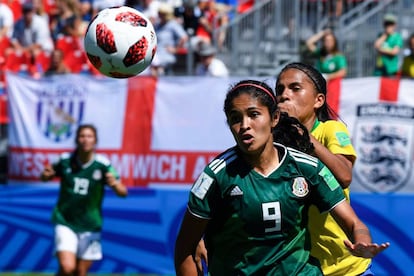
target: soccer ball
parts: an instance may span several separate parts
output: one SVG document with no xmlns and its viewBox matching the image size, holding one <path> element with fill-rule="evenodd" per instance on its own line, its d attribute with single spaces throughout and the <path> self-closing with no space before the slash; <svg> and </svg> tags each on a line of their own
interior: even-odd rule
<svg viewBox="0 0 414 276">
<path fill-rule="evenodd" d="M 157 43 L 157 37 L 153 26 L 151 22 L 147 17 L 137 10 L 126 6 L 121 6 L 103 9 L 92 19 L 87 28 L 84 39 L 84 45 L 87 56 L 92 65 L 100 72 L 107 76 L 115 78 L 126 78 L 138 75 L 150 65 L 156 51 Z"/>
</svg>

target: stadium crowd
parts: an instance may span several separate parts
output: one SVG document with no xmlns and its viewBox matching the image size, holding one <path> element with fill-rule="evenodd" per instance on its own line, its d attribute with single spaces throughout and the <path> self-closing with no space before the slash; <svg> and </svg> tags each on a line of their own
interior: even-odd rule
<svg viewBox="0 0 414 276">
<path fill-rule="evenodd" d="M 99 75 L 98 71 L 90 64 L 85 54 L 83 46 L 83 37 L 90 21 L 100 10 L 108 7 L 125 5 L 136 9 L 144 13 L 153 23 L 157 34 L 159 47 L 151 69 L 145 72 L 153 75 L 172 74 L 175 65 L 186 58 L 190 46 L 195 55 L 196 61 L 201 61 L 197 51 L 204 44 L 215 45 L 217 52 L 222 47 L 226 34 L 217 30 L 238 15 L 246 12 L 255 5 L 255 0 L 3 0 L 0 6 L 0 82 L 4 88 L 5 72 L 9 71 L 25 74 L 36 77 L 54 73 L 85 73 Z M 360 1 L 325 0 L 325 11 L 338 16 L 348 8 L 349 3 L 356 3 Z M 310 7 L 314 1 L 309 0 Z M 59 62 L 63 64 L 58 66 Z"/>
<path fill-rule="evenodd" d="M 232 13 L 245 11 L 254 1 L 238 1 L 243 3 L 239 5 L 236 1 L 204 0 L 185 1 L 163 0 L 58 0 L 28 0 L 24 2 L 17 0 L 4 0 L 0 5 L 0 77 L 4 86 L 5 71 L 27 74 L 36 77 L 41 77 L 48 71 L 58 73 L 86 73 L 99 74 L 90 64 L 85 54 L 83 46 L 83 37 L 91 18 L 104 8 L 123 5 L 132 7 L 144 13 L 152 22 L 160 34 L 158 43 L 162 45 L 172 45 L 167 50 L 173 57 L 169 64 L 164 65 L 163 61 L 153 62 L 157 67 L 170 65 L 175 62 L 174 55 L 186 53 L 186 47 L 185 43 L 189 38 L 195 45 L 200 42 L 212 43 L 212 30 L 219 24 L 225 24 Z M 173 19 L 176 24 L 174 28 L 162 28 L 164 18 Z M 56 63 L 56 59 L 51 57 L 61 58 L 64 66 L 59 70 L 54 70 Z M 161 35 L 166 32 L 175 32 L 171 35 Z M 174 39 L 177 41 L 162 41 L 166 39 Z M 152 70 L 153 74 L 163 70 Z M 221 36 L 216 39 L 222 40 Z"/>
</svg>

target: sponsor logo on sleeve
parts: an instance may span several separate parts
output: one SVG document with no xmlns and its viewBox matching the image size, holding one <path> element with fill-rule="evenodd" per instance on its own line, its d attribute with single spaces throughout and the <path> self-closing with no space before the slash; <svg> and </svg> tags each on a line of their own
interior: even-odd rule
<svg viewBox="0 0 414 276">
<path fill-rule="evenodd" d="M 334 190 L 340 186 L 336 179 L 331 172 L 326 166 L 324 166 L 319 173 L 320 176 L 322 176 L 326 184 L 328 185 L 331 190 Z"/>
<path fill-rule="evenodd" d="M 203 200 L 208 191 L 210 187 L 213 182 L 213 178 L 206 174 L 207 173 L 202 172 L 196 181 L 191 189 L 191 192 L 197 197 L 202 200 Z"/>
</svg>

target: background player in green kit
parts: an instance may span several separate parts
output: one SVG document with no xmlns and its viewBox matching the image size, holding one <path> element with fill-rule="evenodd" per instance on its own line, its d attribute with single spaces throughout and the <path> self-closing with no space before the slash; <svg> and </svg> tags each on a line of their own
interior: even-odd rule
<svg viewBox="0 0 414 276">
<path fill-rule="evenodd" d="M 102 203 L 104 195 L 104 186 L 108 184 L 118 196 L 125 197 L 128 193 L 126 187 L 121 183 L 117 174 L 107 158 L 94 152 L 97 142 L 97 131 L 93 125 L 82 125 L 77 128 L 76 139 L 76 149 L 71 153 L 64 153 L 56 163 L 46 166 L 40 177 L 44 181 L 50 180 L 55 176 L 60 177 L 60 189 L 58 201 L 53 211 L 52 220 L 55 225 L 55 249 L 59 265 L 58 276 L 67 275 L 86 276 L 94 260 L 102 259 L 101 239 L 102 217 Z"/>
<path fill-rule="evenodd" d="M 229 126 L 237 145 L 225 151 L 209 163 L 191 188 L 188 204 L 176 242 L 175 253 L 175 264 L 177 275 L 194 275 L 198 273 L 194 256 L 196 248 L 203 235 L 208 253 L 208 268 L 211 275 L 323 275 L 318 262 L 310 256 L 310 239 L 307 228 L 307 212 L 310 205 L 315 204 L 321 212 L 330 211 L 349 235 L 351 241 L 344 241 L 344 244 L 354 255 L 371 258 L 388 247 L 389 243 L 377 244 L 372 243 L 368 228 L 361 222 L 345 199 L 340 186 L 329 170 L 317 159 L 309 155 L 273 142 L 272 130 L 277 126 L 279 118 L 275 96 L 271 88 L 264 83 L 252 80 L 246 80 L 238 83 L 228 91 L 224 105 L 224 111 Z"/>
</svg>

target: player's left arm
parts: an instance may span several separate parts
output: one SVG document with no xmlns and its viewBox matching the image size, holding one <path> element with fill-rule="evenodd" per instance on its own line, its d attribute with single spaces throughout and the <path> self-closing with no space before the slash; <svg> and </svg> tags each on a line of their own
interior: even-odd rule
<svg viewBox="0 0 414 276">
<path fill-rule="evenodd" d="M 106 181 L 109 187 L 111 187 L 115 193 L 119 196 L 124 197 L 126 197 L 128 193 L 128 189 L 127 188 L 121 181 L 116 172 L 112 166 L 110 166 L 105 174 Z"/>
<path fill-rule="evenodd" d="M 354 256 L 366 258 L 372 258 L 384 250 L 389 247 L 390 243 L 388 242 L 380 244 L 374 243 L 373 244 L 370 232 L 367 226 L 360 220 L 356 214 L 353 209 L 347 201 L 342 201 L 331 210 L 330 212 L 336 221 L 347 235 L 349 239 L 344 241 L 345 245 L 348 249 Z"/>
</svg>

